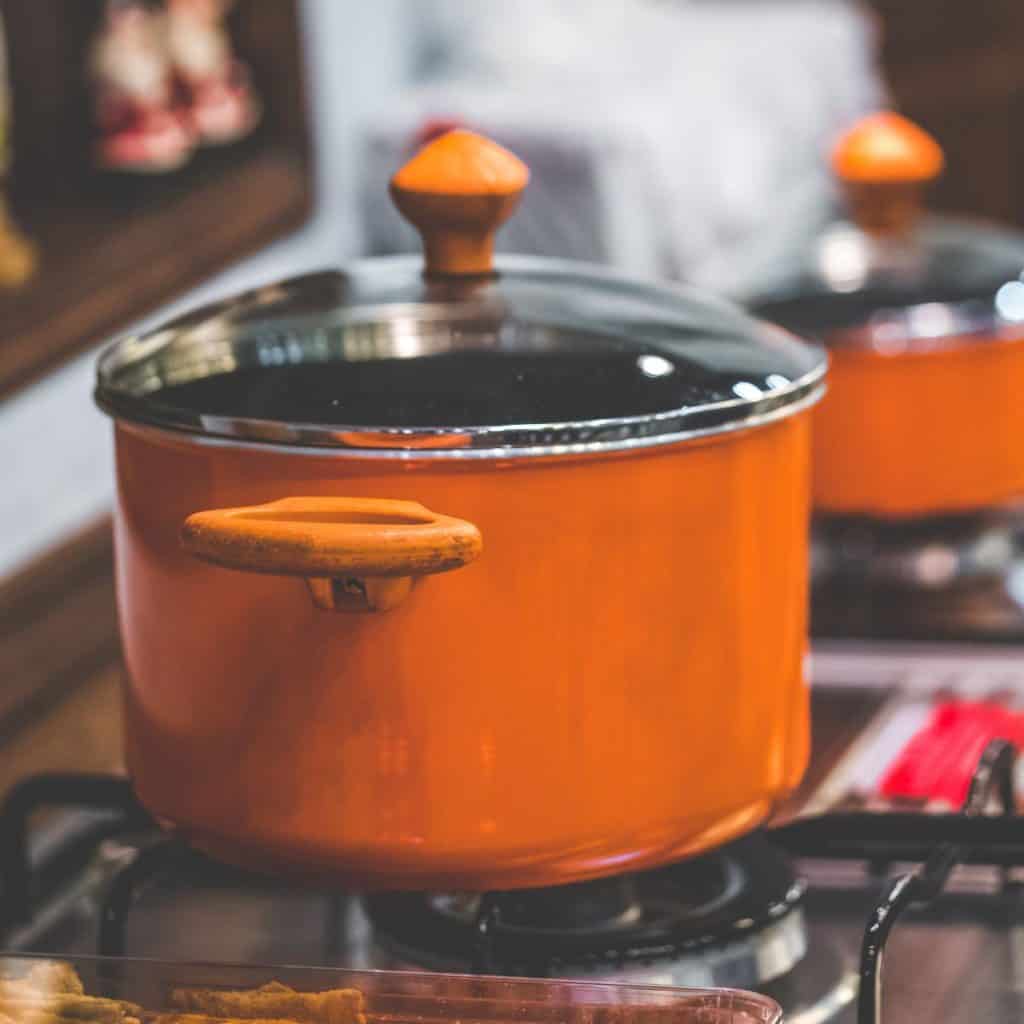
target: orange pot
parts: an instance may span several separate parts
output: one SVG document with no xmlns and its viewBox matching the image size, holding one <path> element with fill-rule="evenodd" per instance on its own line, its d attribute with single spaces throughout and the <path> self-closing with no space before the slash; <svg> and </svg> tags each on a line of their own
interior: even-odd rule
<svg viewBox="0 0 1024 1024">
<path fill-rule="evenodd" d="M 717 304 L 566 265 L 504 260 L 486 277 L 441 276 L 436 257 L 423 280 L 415 260 L 382 261 L 266 289 L 113 348 L 101 362 L 98 400 L 118 418 L 116 539 L 119 605 L 128 673 L 126 732 L 128 766 L 144 806 L 199 846 L 228 861 L 376 887 L 491 889 L 559 884 L 659 864 L 719 844 L 758 825 L 801 778 L 808 752 L 806 649 L 810 406 L 821 393 L 823 354 Z M 304 421 L 275 414 L 294 371 L 301 374 Z M 549 406 L 579 410 L 606 402 L 606 415 L 551 419 Z M 442 403 L 437 368 L 463 374 Z M 341 396 L 317 405 L 326 378 L 341 382 Z M 494 421 L 465 423 L 476 397 Z M 377 403 L 378 420 L 354 415 L 366 402 Z M 626 401 L 668 406 L 625 414 Z M 473 264 L 460 244 L 441 249 Z M 429 427 L 420 417 L 445 404 Z"/>
<path fill-rule="evenodd" d="M 887 519 L 911 518 L 976 510 L 1002 505 L 1024 494 L 1024 402 L 1024 328 L 1005 327 L 967 338 L 947 338 L 941 346 L 923 341 L 896 352 L 838 345 L 831 348 L 830 392 L 814 413 L 814 507 L 822 513 L 858 514 Z"/>
<path fill-rule="evenodd" d="M 802 264 L 798 280 L 752 305 L 759 314 L 828 345 L 831 357 L 830 391 L 814 415 L 813 505 L 819 515 L 893 520 L 923 519 L 999 507 L 1024 496 L 1024 403 L 1024 285 L 1017 279 L 1024 267 L 1024 238 L 968 221 L 923 216 L 924 188 L 943 170 L 943 155 L 937 143 L 917 126 L 893 113 L 879 113 L 860 121 L 838 143 L 831 161 L 853 223 L 832 225 Z"/>
</svg>

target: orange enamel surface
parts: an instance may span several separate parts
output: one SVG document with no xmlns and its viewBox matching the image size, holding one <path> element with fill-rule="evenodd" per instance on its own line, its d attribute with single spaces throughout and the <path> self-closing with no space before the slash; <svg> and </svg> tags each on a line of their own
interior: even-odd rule
<svg viewBox="0 0 1024 1024">
<path fill-rule="evenodd" d="M 448 132 L 424 146 L 392 179 L 392 186 L 403 191 L 466 196 L 506 196 L 524 191 L 529 179 L 529 169 L 519 158 L 491 140 L 470 131 L 457 129 Z"/>
<path fill-rule="evenodd" d="M 832 349 L 829 391 L 814 412 L 814 501 L 817 511 L 887 517 L 910 517 L 994 506 L 1024 494 L 1024 342 L 1023 338 L 984 342 L 976 339 L 939 351 L 885 355 L 872 351 Z"/>
<path fill-rule="evenodd" d="M 944 159 L 941 148 L 934 138 L 910 120 L 892 112 L 881 112 L 862 118 L 840 141 L 833 151 L 832 164 L 835 172 L 843 181 L 874 183 L 923 182 L 937 177 L 943 169 Z"/>
<path fill-rule="evenodd" d="M 719 844 L 756 826 L 800 779 L 807 757 L 806 627 L 809 412 L 784 421 L 711 441 L 603 457 L 486 462 L 376 460 L 219 445 L 118 426 L 116 540 L 120 615 L 128 670 L 126 737 L 128 765 L 144 805 L 209 851 L 230 860 L 368 886 L 485 889 L 556 884 L 661 863 Z M 412 500 L 476 524 L 486 540 L 481 557 L 456 572 L 420 578 L 403 604 L 381 615 L 325 613 L 313 608 L 299 579 L 234 572 L 193 559 L 179 545 L 180 525 L 197 510 L 258 504 L 296 495 Z"/>
</svg>

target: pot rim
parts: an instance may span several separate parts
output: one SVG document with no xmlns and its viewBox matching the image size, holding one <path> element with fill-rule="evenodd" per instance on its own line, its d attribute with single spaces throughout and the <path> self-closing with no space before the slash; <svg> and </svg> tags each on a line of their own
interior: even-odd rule
<svg viewBox="0 0 1024 1024">
<path fill-rule="evenodd" d="M 120 424 L 141 433 L 156 433 L 198 446 L 287 453 L 305 457 L 416 461 L 424 460 L 495 461 L 559 458 L 563 457 L 637 452 L 720 436 L 724 437 L 769 425 L 805 411 L 817 404 L 827 391 L 826 384 L 819 378 L 796 400 L 740 421 L 672 434 L 628 438 L 612 441 L 550 443 L 531 446 L 447 449 L 375 448 L 339 445 L 335 440 L 328 444 L 319 444 L 307 439 L 286 442 L 251 436 L 222 436 L 203 430 L 191 430 L 148 422 L 121 415 L 96 395 L 96 403 Z"/>
<path fill-rule="evenodd" d="M 182 332 L 201 332 L 210 325 L 209 339 L 191 340 L 198 350 L 196 362 L 216 367 L 227 349 L 231 363 L 235 353 L 232 319 L 247 315 L 283 295 L 291 302 L 321 288 L 332 272 L 311 274 L 272 284 L 206 306 L 144 334 L 120 338 L 107 346 L 99 357 L 94 398 L 100 409 L 118 420 L 215 442 L 355 455 L 368 458 L 429 459 L 505 459 L 610 452 L 674 444 L 717 434 L 754 428 L 797 413 L 818 401 L 824 393 L 829 357 L 819 345 L 804 345 L 793 333 L 749 317 L 722 300 L 683 287 L 646 282 L 585 263 L 529 257 L 503 257 L 496 263 L 500 272 L 550 276 L 553 285 L 587 279 L 591 284 L 629 290 L 670 303 L 699 305 L 783 345 L 806 346 L 805 373 L 760 387 L 750 383 L 734 397 L 643 414 L 582 420 L 470 426 L 407 426 L 343 425 L 211 415 L 154 401 L 160 390 L 124 380 L 128 373 L 158 356 Z M 309 315 L 291 315 L 273 322 L 273 343 L 290 349 L 304 344 L 295 328 L 308 328 Z M 352 272 L 419 269 L 419 260 L 402 256 L 362 261 L 349 266 Z M 335 326 L 366 327 L 360 319 L 346 320 L 341 309 Z M 452 324 L 477 312 L 471 305 L 451 317 Z"/>
</svg>

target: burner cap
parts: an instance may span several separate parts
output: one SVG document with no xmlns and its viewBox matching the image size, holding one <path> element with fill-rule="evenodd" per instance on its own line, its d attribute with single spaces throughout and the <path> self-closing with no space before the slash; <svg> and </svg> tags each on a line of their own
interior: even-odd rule
<svg viewBox="0 0 1024 1024">
<path fill-rule="evenodd" d="M 367 909 L 380 944 L 407 963 L 435 969 L 466 970 L 486 962 L 488 971 L 501 974 L 539 976 L 603 970 L 612 967 L 676 960 L 739 943 L 746 947 L 760 933 L 766 933 L 796 910 L 804 890 L 785 855 L 760 836 L 751 836 L 713 853 L 646 873 L 548 889 L 474 895 L 407 893 L 381 894 L 367 898 Z M 791 967 L 803 952 L 801 924 L 801 941 L 791 941 L 789 963 L 773 965 L 774 976 Z M 487 935 L 481 936 L 480 921 L 486 907 Z"/>
</svg>

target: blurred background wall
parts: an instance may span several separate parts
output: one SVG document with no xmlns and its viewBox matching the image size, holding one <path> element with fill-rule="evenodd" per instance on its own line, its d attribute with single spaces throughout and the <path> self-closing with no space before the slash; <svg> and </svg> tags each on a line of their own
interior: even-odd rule
<svg viewBox="0 0 1024 1024">
<path fill-rule="evenodd" d="M 415 240 L 390 210 L 383 184 L 430 123 L 459 123 L 491 133 L 523 154 L 535 173 L 523 212 L 501 240 L 506 249 L 606 262 L 636 274 L 663 274 L 725 291 L 770 265 L 829 215 L 830 187 L 822 158 L 832 136 L 854 117 L 882 101 L 885 92 L 876 70 L 874 22 L 860 5 L 839 0 L 739 0 L 664 2 L 646 0 L 523 0 L 504 4 L 466 0 L 303 0 L 301 8 L 316 158 L 317 198 L 313 218 L 302 230 L 220 275 L 130 329 L 138 329 L 188 308 L 258 283 L 361 255 L 415 248 Z M 110 506 L 113 484 L 108 424 L 91 405 L 92 349 L 0 404 L 0 576 L 10 572 Z"/>
</svg>

